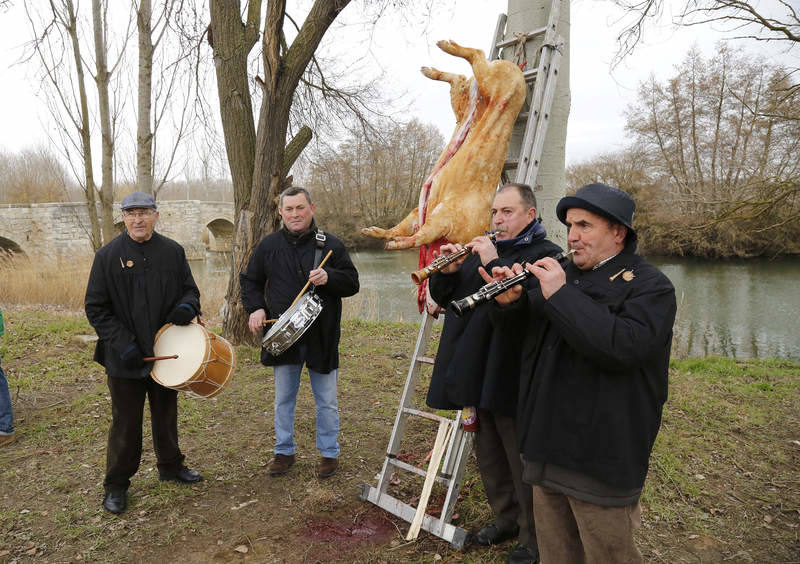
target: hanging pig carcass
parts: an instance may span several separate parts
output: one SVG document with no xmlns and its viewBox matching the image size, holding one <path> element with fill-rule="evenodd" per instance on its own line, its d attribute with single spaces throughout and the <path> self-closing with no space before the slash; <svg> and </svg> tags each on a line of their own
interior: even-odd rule
<svg viewBox="0 0 800 564">
<path fill-rule="evenodd" d="M 436 44 L 447 53 L 465 59 L 472 65 L 473 78 L 423 67 L 421 72 L 429 79 L 449 82 L 451 103 L 457 122 L 455 132 L 421 189 L 418 205 L 397 225 L 387 230 L 373 226 L 362 229 L 362 235 L 387 240 L 385 248 L 390 250 L 420 247 L 420 267 L 426 266 L 433 258 L 433 251 L 448 242 L 465 244 L 489 228 L 491 206 L 501 175 L 513 127 L 526 95 L 526 84 L 521 70 L 512 62 L 504 60 L 487 61 L 481 50 L 461 46 L 452 41 L 441 41 Z M 420 290 L 420 312 L 427 287 L 426 283 Z"/>
</svg>

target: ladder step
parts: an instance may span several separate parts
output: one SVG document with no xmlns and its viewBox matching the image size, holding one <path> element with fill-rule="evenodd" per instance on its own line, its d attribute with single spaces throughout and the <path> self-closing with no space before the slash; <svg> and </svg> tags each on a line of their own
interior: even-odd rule
<svg viewBox="0 0 800 564">
<path fill-rule="evenodd" d="M 513 158 L 515 159 L 507 159 L 504 163 L 503 170 L 505 171 L 510 169 L 514 169 L 518 168 L 519 164 L 519 159 L 517 158 Z"/>
<path fill-rule="evenodd" d="M 435 358 L 433 357 L 421 356 L 417 356 L 416 359 L 417 362 L 433 365 L 435 364 Z"/>
<path fill-rule="evenodd" d="M 538 73 L 538 69 L 534 68 L 535 69 L 531 69 L 524 71 L 523 72 L 523 76 L 526 82 L 526 83 L 530 83 L 534 81 L 535 81 L 537 73 Z"/>
<path fill-rule="evenodd" d="M 427 471 L 402 461 L 395 458 L 386 458 L 389 464 L 403 470 L 417 474 L 423 477 L 426 477 Z M 445 486 L 449 486 L 450 482 L 450 477 L 444 477 L 438 474 L 436 475 L 435 481 Z"/>
<path fill-rule="evenodd" d="M 417 416 L 438 422 L 442 422 L 443 421 L 451 423 L 453 422 L 453 419 L 441 416 L 428 412 L 409 407 L 403 407 L 402 412 L 406 414 L 411 415 Z"/>
<path fill-rule="evenodd" d="M 535 37 L 544 33 L 548 30 L 548 26 L 543 26 L 545 27 L 538 28 L 530 32 L 528 32 L 526 41 L 530 41 Z M 502 41 L 496 44 L 496 48 L 499 49 L 513 45 L 517 42 L 517 38 L 513 37 Z"/>
</svg>

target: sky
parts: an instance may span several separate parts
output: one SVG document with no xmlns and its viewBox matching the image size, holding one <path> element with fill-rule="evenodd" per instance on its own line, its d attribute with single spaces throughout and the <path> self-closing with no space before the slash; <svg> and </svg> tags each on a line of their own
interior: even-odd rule
<svg viewBox="0 0 800 564">
<path fill-rule="evenodd" d="M 634 100 L 638 84 L 652 73 L 662 79 L 670 75 L 692 45 L 697 45 L 706 56 L 711 55 L 721 34 L 707 26 L 674 30 L 669 24 L 669 13 L 664 19 L 664 24 L 648 31 L 643 45 L 612 71 L 611 64 L 617 48 L 615 40 L 621 28 L 620 13 L 606 0 L 571 0 L 571 101 L 566 150 L 567 165 L 581 162 L 598 154 L 622 148 L 626 142 L 624 114 L 626 106 Z M 359 44 L 352 49 L 365 50 L 364 66 L 373 65 L 384 72 L 384 82 L 389 91 L 405 93 L 402 115 L 437 125 L 445 139 L 449 139 L 455 124 L 449 101 L 447 84 L 424 79 L 419 70 L 422 65 L 469 74 L 468 64 L 443 53 L 434 45 L 438 39 L 452 39 L 465 45 L 488 50 L 499 12 L 507 6 L 503 0 L 451 0 L 439 2 L 436 11 L 424 26 L 390 17 L 382 19 L 371 33 L 367 45 Z M 0 19 L 0 149 L 16 151 L 39 144 L 47 144 L 48 115 L 44 104 L 38 100 L 33 68 L 16 64 L 30 32 L 19 2 Z M 338 37 L 357 36 L 358 2 L 353 2 L 336 32 Z M 750 53 L 766 47 L 750 42 L 745 45 Z M 345 40 L 343 49 L 350 48 Z"/>
</svg>

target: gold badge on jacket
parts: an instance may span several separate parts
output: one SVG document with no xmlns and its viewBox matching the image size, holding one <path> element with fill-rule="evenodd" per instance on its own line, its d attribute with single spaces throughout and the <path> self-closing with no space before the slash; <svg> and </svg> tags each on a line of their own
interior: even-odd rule
<svg viewBox="0 0 800 564">
<path fill-rule="evenodd" d="M 622 279 L 626 282 L 631 282 L 635 277 L 635 276 L 632 270 L 628 271 L 624 271 L 622 275 Z"/>
</svg>

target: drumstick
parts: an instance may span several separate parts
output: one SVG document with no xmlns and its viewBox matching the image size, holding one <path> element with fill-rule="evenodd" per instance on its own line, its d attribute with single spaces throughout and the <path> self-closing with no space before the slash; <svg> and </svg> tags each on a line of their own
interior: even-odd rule
<svg viewBox="0 0 800 564">
<path fill-rule="evenodd" d="M 177 355 L 169 355 L 167 356 L 159 356 L 145 357 L 144 356 L 143 361 L 148 362 L 170 359 L 176 359 L 180 357 Z"/>
<path fill-rule="evenodd" d="M 292 303 L 289 307 L 289 309 L 296 303 L 305 292 L 312 281 L 308 280 L 301 290 Z M 332 254 L 332 250 L 329 250 L 328 252 L 317 268 L 322 268 L 325 263 Z"/>
<path fill-rule="evenodd" d="M 278 321 L 278 319 L 267 319 L 269 320 L 264 320 L 262 323 L 262 325 L 266 325 Z"/>
</svg>

